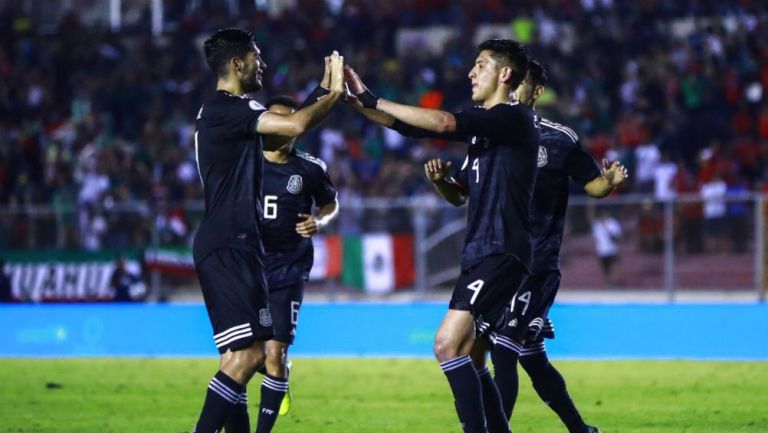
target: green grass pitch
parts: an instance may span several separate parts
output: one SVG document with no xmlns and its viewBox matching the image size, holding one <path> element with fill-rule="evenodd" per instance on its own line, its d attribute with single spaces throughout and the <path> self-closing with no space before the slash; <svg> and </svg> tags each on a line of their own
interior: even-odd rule
<svg viewBox="0 0 768 433">
<path fill-rule="evenodd" d="M 190 431 L 199 412 L 207 382 L 218 367 L 216 359 L 0 359 L 0 433 L 88 433 L 131 432 L 178 433 Z M 705 433 L 768 432 L 768 363 L 664 361 L 564 361 L 555 363 L 566 378 L 572 395 L 587 421 L 600 427 L 605 433 Z M 447 383 L 436 362 L 424 359 L 299 359 L 293 359 L 295 368 L 291 383 L 294 399 L 293 411 L 279 419 L 274 431 L 278 433 L 460 433 Z M 538 399 L 521 369 L 520 397 L 512 422 L 514 433 L 565 433 L 556 416 Z M 248 390 L 254 429 L 260 381 L 258 375 Z"/>
</svg>

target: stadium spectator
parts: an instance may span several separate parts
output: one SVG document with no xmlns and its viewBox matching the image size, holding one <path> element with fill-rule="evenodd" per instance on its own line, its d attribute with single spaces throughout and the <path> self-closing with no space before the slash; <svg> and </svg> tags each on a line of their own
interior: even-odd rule
<svg viewBox="0 0 768 433">
<path fill-rule="evenodd" d="M 739 253 L 745 253 L 748 249 L 748 223 L 750 215 L 747 204 L 744 200 L 748 191 L 744 181 L 735 182 L 727 186 L 726 194 L 732 200 L 727 203 L 727 225 L 729 229 L 728 237 L 732 243 L 732 251 Z"/>
<path fill-rule="evenodd" d="M 132 302 L 140 300 L 146 293 L 146 288 L 141 281 L 140 277 L 130 272 L 126 269 L 125 258 L 121 255 L 115 259 L 115 268 L 110 278 L 110 286 L 114 291 L 114 302 Z"/>
<path fill-rule="evenodd" d="M 674 199 L 676 195 L 676 193 L 673 182 L 678 170 L 678 165 L 671 161 L 669 153 L 665 151 L 662 151 L 660 160 L 653 170 L 654 188 L 654 195 L 657 200 L 662 201 L 668 201 Z"/>
<path fill-rule="evenodd" d="M 711 180 L 702 184 L 701 191 L 701 196 L 704 200 L 703 211 L 707 250 L 711 252 L 714 251 L 722 251 L 725 244 L 726 227 L 727 223 L 726 219 L 727 209 L 726 204 L 724 200 L 727 193 L 727 185 L 719 173 L 715 173 Z"/>
<path fill-rule="evenodd" d="M 396 37 L 401 29 L 448 26 L 467 36 L 488 23 L 530 39 L 529 49 L 553 70 L 551 90 L 541 98 L 542 115 L 575 126 L 593 157 L 619 160 L 636 174 L 622 193 L 653 192 L 654 155 L 669 151 L 671 161 L 678 162 L 678 176 L 706 183 L 717 170 L 728 184 L 741 181 L 750 192 L 767 179 L 765 148 L 768 137 L 768 56 L 763 48 L 768 40 L 766 5 L 755 1 L 715 2 L 654 0 L 646 2 L 587 0 L 575 2 L 536 2 L 509 9 L 500 2 L 420 2 L 397 0 L 385 2 L 290 2 L 267 11 L 258 9 L 257 2 L 241 2 L 236 18 L 228 8 L 214 9 L 201 2 L 167 2 L 167 28 L 161 37 L 154 37 L 138 22 L 115 34 L 89 22 L 93 14 L 60 14 L 54 1 L 44 17 L 36 17 L 9 1 L 0 11 L 0 53 L 0 207 L 18 210 L 31 205 L 51 205 L 63 211 L 54 238 L 31 235 L 39 225 L 25 216 L 1 216 L 0 245 L 7 248 L 54 246 L 62 248 L 100 248 L 125 245 L 142 246 L 152 223 L 148 215 L 164 196 L 169 209 L 201 199 L 200 183 L 194 172 L 193 118 L 199 101 L 211 93 L 205 84 L 212 80 L 189 35 L 199 35 L 236 19 L 253 24 L 262 40 L 269 36 L 272 78 L 264 90 L 263 98 L 287 92 L 300 101 L 314 86 L 321 70 L 306 59 L 318 58 L 329 44 L 341 47 L 364 76 L 376 76 L 371 89 L 386 98 L 433 104 L 440 100 L 445 110 L 459 109 L 467 89 L 458 67 L 473 57 L 455 34 L 433 51 L 411 50 Z M 393 176 L 389 166 L 434 155 L 454 160 L 462 150 L 441 140 L 402 140 L 339 109 L 323 126 L 296 144 L 335 166 L 333 182 L 340 187 L 341 200 L 380 196 L 422 196 L 430 187 L 411 176 Z M 143 227 L 126 232 L 126 221 L 104 214 L 110 199 L 120 203 L 146 203 L 130 217 L 142 220 Z M 186 214 L 180 218 L 188 229 L 166 232 L 172 243 L 189 244 L 196 221 Z M 76 201 L 89 202 L 92 207 L 82 219 Z M 118 199 L 104 192 L 123 186 L 126 192 Z M 88 233 L 92 218 L 101 234 Z M 694 185 L 685 192 L 699 192 Z M 697 158 L 703 148 L 706 159 Z"/>
<path fill-rule="evenodd" d="M 595 241 L 597 255 L 600 259 L 600 263 L 605 279 L 606 284 L 610 287 L 614 286 L 619 282 L 616 273 L 616 265 L 619 259 L 619 250 L 617 242 L 622 235 L 622 229 L 620 223 L 604 209 L 600 208 L 592 224 L 593 237 Z"/>
</svg>

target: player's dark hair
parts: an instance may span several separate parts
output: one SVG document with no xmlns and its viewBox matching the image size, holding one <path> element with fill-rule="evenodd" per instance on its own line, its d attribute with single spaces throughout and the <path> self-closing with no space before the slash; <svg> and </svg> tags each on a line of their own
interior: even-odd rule
<svg viewBox="0 0 768 433">
<path fill-rule="evenodd" d="M 527 74 L 529 59 L 526 49 L 524 45 L 516 41 L 508 39 L 491 39 L 485 41 L 479 45 L 478 52 L 488 50 L 492 52 L 491 56 L 501 65 L 510 67 L 513 71 L 512 77 L 510 83 L 511 88 L 516 88 L 524 79 Z"/>
<path fill-rule="evenodd" d="M 218 30 L 204 42 L 204 51 L 207 63 L 213 72 L 218 76 L 222 76 L 226 74 L 226 66 L 231 59 L 235 57 L 240 58 L 245 58 L 246 54 L 254 50 L 253 46 L 255 42 L 253 33 L 242 29 L 234 28 Z"/>
<path fill-rule="evenodd" d="M 538 61 L 534 59 L 530 59 L 528 65 L 528 75 L 530 78 L 530 80 L 534 86 L 546 86 L 549 82 L 546 70 Z"/>
<path fill-rule="evenodd" d="M 296 102 L 291 96 L 285 95 L 278 95 L 271 98 L 267 101 L 265 105 L 268 110 L 272 105 L 280 105 L 288 107 L 294 109 L 294 110 L 298 108 L 298 104 Z"/>
</svg>

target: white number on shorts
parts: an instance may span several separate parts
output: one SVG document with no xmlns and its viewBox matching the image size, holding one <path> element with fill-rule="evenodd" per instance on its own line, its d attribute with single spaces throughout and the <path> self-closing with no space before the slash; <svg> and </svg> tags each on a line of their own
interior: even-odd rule
<svg viewBox="0 0 768 433">
<path fill-rule="evenodd" d="M 525 307 L 523 309 L 522 314 L 524 317 L 526 313 L 528 308 L 529 308 L 531 296 L 531 291 L 526 291 L 528 292 L 523 292 L 517 299 L 522 302 L 525 303 Z M 514 308 L 514 302 L 512 303 L 513 307 L 511 308 Z"/>
<path fill-rule="evenodd" d="M 480 291 L 484 284 L 484 280 L 479 279 L 470 284 L 466 287 L 470 290 L 474 292 L 474 293 L 470 301 L 470 305 L 473 305 Z"/>
<path fill-rule="evenodd" d="M 472 165 L 471 169 L 476 171 L 476 183 L 479 183 L 479 159 L 477 158 L 475 158 L 472 164 Z"/>
<path fill-rule="evenodd" d="M 264 219 L 277 219 L 277 196 L 273 195 L 268 195 L 264 197 Z"/>
<path fill-rule="evenodd" d="M 291 324 L 295 326 L 298 324 L 298 319 L 300 306 L 300 302 L 292 301 L 291 304 Z"/>
</svg>

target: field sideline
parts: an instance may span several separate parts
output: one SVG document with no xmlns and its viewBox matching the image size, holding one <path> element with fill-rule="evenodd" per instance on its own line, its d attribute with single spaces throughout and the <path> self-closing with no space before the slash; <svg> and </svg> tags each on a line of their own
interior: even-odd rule
<svg viewBox="0 0 768 433">
<path fill-rule="evenodd" d="M 107 433 L 148 432 L 179 433 L 191 431 L 202 403 L 203 392 L 217 365 L 216 359 L 144 359 L 102 358 L 95 359 L 0 359 L 0 432 L 5 433 Z M 672 361 L 564 361 L 555 363 L 566 377 L 570 390 L 587 421 L 599 426 L 605 433 L 707 433 L 768 432 L 768 363 Z M 292 412 L 278 420 L 275 433 L 407 433 L 460 433 L 448 386 L 435 361 L 421 359 L 319 359 L 297 358 L 291 383 L 295 403 Z M 538 399 L 521 369 L 521 392 L 513 423 L 514 432 L 561 433 L 566 431 L 554 414 Z M 252 419 L 255 420 L 260 379 L 248 390 Z"/>
</svg>

